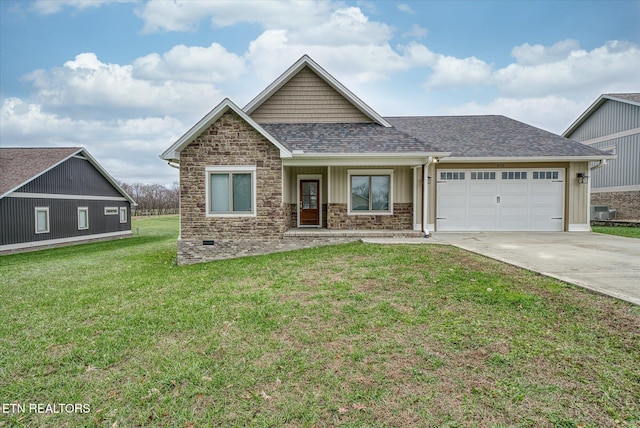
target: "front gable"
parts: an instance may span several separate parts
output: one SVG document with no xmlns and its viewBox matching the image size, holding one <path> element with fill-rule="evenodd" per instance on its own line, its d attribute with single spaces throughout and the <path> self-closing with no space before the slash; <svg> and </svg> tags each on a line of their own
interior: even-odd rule
<svg viewBox="0 0 640 428">
<path fill-rule="evenodd" d="M 261 124 L 284 123 L 371 123 L 372 119 L 364 114 L 320 77 L 310 68 L 310 67 L 305 66 L 279 89 L 249 115 L 257 122 Z"/>
<path fill-rule="evenodd" d="M 386 127 L 391 126 L 387 121 L 309 57 L 305 55 L 295 63 L 256 97 L 244 107 L 243 111 L 258 123 L 374 123 Z"/>
</svg>

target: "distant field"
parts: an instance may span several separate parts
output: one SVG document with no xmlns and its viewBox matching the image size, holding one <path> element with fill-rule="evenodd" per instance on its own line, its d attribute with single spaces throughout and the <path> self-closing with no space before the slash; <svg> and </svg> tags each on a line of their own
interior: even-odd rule
<svg viewBox="0 0 640 428">
<path fill-rule="evenodd" d="M 448 246 L 382 246 L 356 243 L 181 267 L 175 265 L 176 216 L 135 220 L 133 227 L 141 232 L 132 238 L 0 257 L 0 378 L 1 426 L 70 427 L 121 427 L 282 426 L 303 427 L 426 426 L 623 427 L 640 426 L 640 307 L 577 289 L 560 282 Z M 29 404 L 80 404 L 80 409 L 60 407 L 52 415 L 30 411 Z"/>
</svg>

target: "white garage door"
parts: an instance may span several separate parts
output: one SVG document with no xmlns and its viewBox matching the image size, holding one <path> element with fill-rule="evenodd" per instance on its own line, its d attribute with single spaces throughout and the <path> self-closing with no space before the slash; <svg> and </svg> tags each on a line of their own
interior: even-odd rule
<svg viewBox="0 0 640 428">
<path fill-rule="evenodd" d="M 442 231 L 563 231 L 564 197 L 564 169 L 535 169 L 479 170 L 439 170 L 437 185 L 437 209 L 436 230 Z"/>
</svg>

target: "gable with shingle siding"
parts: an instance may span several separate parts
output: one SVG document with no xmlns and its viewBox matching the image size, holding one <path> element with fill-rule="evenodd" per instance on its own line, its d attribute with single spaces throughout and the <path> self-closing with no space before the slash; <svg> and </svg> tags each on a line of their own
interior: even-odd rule
<svg viewBox="0 0 640 428">
<path fill-rule="evenodd" d="M 249 116 L 259 124 L 274 123 L 367 123 L 372 121 L 308 67 L 304 68 L 294 76 L 276 92 L 264 102 Z"/>
</svg>

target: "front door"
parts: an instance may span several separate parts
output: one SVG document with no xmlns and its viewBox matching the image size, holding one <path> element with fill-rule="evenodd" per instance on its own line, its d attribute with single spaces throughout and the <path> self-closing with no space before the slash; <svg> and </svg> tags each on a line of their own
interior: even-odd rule
<svg viewBox="0 0 640 428">
<path fill-rule="evenodd" d="M 319 180 L 300 180 L 300 199 L 299 204 L 300 208 L 299 213 L 300 219 L 299 224 L 302 226 L 320 226 L 320 201 Z"/>
</svg>

